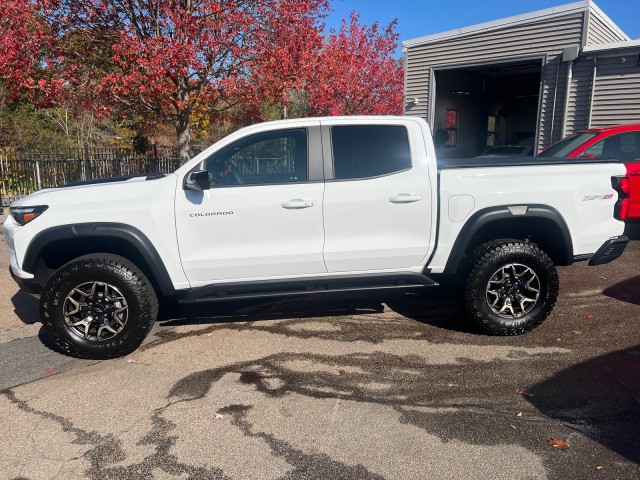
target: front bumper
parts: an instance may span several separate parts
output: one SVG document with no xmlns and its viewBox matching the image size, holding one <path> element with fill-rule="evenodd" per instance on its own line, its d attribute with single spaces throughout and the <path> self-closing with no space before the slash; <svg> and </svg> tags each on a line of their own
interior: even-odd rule
<svg viewBox="0 0 640 480">
<path fill-rule="evenodd" d="M 12 267 L 9 267 L 10 275 L 18 285 L 22 291 L 29 294 L 34 296 L 39 297 L 42 292 L 42 287 L 40 284 L 36 283 L 35 278 L 24 278 L 19 276 L 15 274 Z"/>
<path fill-rule="evenodd" d="M 590 259 L 588 263 L 589 266 L 599 265 L 608 263 L 616 259 L 621 256 L 629 241 L 627 236 L 621 235 L 623 236 L 614 237 L 606 241 L 596 252 Z"/>
</svg>

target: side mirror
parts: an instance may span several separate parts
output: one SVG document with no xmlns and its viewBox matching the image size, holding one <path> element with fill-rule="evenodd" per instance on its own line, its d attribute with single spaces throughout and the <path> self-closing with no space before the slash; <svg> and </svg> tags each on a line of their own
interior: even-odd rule
<svg viewBox="0 0 640 480">
<path fill-rule="evenodd" d="M 186 177 L 183 185 L 183 189 L 188 190 L 201 191 L 210 189 L 210 184 L 209 175 L 208 171 L 204 170 L 198 170 L 189 173 Z"/>
</svg>

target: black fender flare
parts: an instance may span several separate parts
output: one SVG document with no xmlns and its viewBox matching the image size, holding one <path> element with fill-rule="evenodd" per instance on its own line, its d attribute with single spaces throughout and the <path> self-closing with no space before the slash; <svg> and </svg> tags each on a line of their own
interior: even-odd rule
<svg viewBox="0 0 640 480">
<path fill-rule="evenodd" d="M 35 272 L 43 250 L 51 243 L 68 240 L 117 239 L 123 242 L 145 262 L 146 267 L 153 277 L 152 281 L 156 284 L 162 295 L 169 296 L 175 294 L 175 288 L 162 259 L 148 237 L 138 229 L 130 225 L 118 223 L 102 222 L 89 222 L 91 223 L 71 224 L 52 227 L 39 232 L 28 245 L 23 262 L 23 270 L 29 272 Z"/>
<path fill-rule="evenodd" d="M 570 231 L 561 213 L 551 206 L 538 204 L 515 204 L 485 208 L 475 213 L 466 221 L 455 242 L 447 260 L 444 272 L 445 276 L 457 273 L 465 253 L 467 253 L 472 239 L 482 229 L 493 223 L 499 223 L 525 219 L 544 219 L 552 223 L 560 233 L 560 237 L 556 241 L 561 243 L 562 251 L 566 253 L 561 260 L 561 264 L 570 265 L 573 261 L 573 245 Z M 526 213 L 516 215 L 511 212 L 510 208 L 522 208 L 527 207 Z"/>
</svg>

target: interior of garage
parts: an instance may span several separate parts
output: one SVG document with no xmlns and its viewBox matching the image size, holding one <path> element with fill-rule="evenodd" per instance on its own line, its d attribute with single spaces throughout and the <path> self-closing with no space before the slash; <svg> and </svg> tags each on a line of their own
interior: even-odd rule
<svg viewBox="0 0 640 480">
<path fill-rule="evenodd" d="M 533 146 L 537 144 L 538 120 L 542 65 L 542 58 L 524 61 L 460 67 L 434 70 L 435 82 L 435 105 L 433 126 L 435 143 L 441 157 L 476 157 L 492 147 L 504 145 L 523 145 L 531 148 L 521 150 L 524 155 L 533 153 Z"/>
</svg>

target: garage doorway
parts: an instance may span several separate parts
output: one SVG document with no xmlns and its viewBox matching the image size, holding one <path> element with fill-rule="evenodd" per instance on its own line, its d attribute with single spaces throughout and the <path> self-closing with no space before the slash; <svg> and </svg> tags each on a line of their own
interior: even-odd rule
<svg viewBox="0 0 640 480">
<path fill-rule="evenodd" d="M 539 117 L 541 82 L 543 59 L 538 58 L 521 61 L 437 69 L 432 71 L 432 100 L 431 123 L 434 133 L 434 138 L 439 156 L 453 158 L 475 157 L 492 148 L 502 146 L 499 150 L 513 154 L 531 155 L 535 153 L 539 128 Z M 525 146 L 530 148 L 509 149 L 516 145 Z"/>
</svg>

